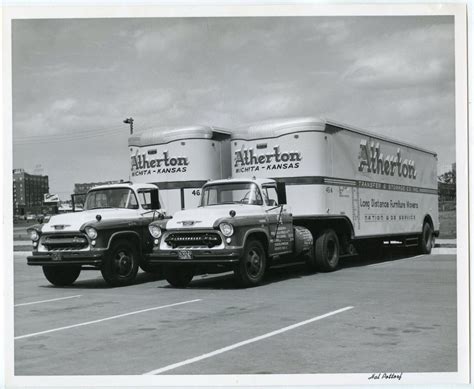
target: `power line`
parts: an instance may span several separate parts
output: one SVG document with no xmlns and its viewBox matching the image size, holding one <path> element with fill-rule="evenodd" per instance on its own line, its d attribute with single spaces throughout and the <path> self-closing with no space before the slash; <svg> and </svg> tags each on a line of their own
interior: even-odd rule
<svg viewBox="0 0 474 389">
<path fill-rule="evenodd" d="M 37 135 L 18 136 L 16 139 L 22 139 L 20 140 L 27 139 L 37 138 L 52 137 L 56 137 L 58 136 L 63 137 L 79 135 L 85 135 L 94 134 L 102 132 L 105 132 L 113 130 L 123 129 L 125 127 L 121 126 L 117 126 L 115 127 L 111 127 L 96 129 L 92 129 L 81 131 L 81 133 L 76 132 L 78 131 L 72 132 L 64 132 L 55 134 Z"/>
<path fill-rule="evenodd" d="M 27 138 L 14 138 L 12 142 L 16 145 L 41 144 L 48 143 L 58 143 L 74 141 L 78 141 L 101 137 L 109 135 L 120 134 L 124 134 L 123 127 L 119 127 L 111 129 L 99 131 L 95 133 L 77 134 L 59 135 L 38 136 Z"/>
</svg>

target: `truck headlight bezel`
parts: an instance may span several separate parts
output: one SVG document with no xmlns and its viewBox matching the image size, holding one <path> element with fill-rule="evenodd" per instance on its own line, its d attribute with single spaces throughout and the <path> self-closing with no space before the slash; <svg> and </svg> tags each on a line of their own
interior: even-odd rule
<svg viewBox="0 0 474 389">
<path fill-rule="evenodd" d="M 219 224 L 219 228 L 222 234 L 226 237 L 231 237 L 234 233 L 234 229 L 232 224 L 225 222 L 223 222 Z"/>
<path fill-rule="evenodd" d="M 156 225 L 150 224 L 148 227 L 150 233 L 153 238 L 157 239 L 161 237 L 162 235 L 162 231 L 161 227 L 160 227 Z"/>
<path fill-rule="evenodd" d="M 30 238 L 33 242 L 37 242 L 39 240 L 40 236 L 37 230 L 35 229 L 33 229 L 29 231 L 30 237 Z"/>
<path fill-rule="evenodd" d="M 86 226 L 85 231 L 87 235 L 91 240 L 95 240 L 97 238 L 98 234 L 96 229 L 92 227 L 87 227 Z"/>
</svg>

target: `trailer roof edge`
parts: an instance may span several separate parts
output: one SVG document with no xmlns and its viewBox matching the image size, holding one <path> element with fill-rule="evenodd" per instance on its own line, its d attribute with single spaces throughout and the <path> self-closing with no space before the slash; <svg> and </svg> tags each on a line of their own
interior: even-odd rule
<svg viewBox="0 0 474 389">
<path fill-rule="evenodd" d="M 423 152 L 434 155 L 437 158 L 437 153 L 431 150 L 426 149 L 413 145 L 409 143 L 403 142 L 387 136 L 381 135 L 353 126 L 340 122 L 334 121 L 330 119 L 326 119 L 325 121 L 327 125 L 329 125 L 353 132 L 372 137 L 407 147 Z"/>
</svg>

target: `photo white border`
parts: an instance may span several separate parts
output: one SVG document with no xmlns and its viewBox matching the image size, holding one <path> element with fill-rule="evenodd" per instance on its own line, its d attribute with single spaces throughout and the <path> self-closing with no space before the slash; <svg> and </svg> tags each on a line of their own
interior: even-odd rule
<svg viewBox="0 0 474 389">
<path fill-rule="evenodd" d="M 3 346 L 5 367 L 4 374 L 7 386 L 63 387 L 68 386 L 112 386 L 116 387 L 131 386 L 207 386 L 211 387 L 230 386 L 260 386 L 293 387 L 302 385 L 333 384 L 369 385 L 368 374 L 235 375 L 219 375 L 97 376 L 14 376 L 13 303 L 13 258 L 12 171 L 12 105 L 11 20 L 37 18 L 104 18 L 175 17 L 274 16 L 366 16 L 453 15 L 455 20 L 456 161 L 457 171 L 457 275 L 458 373 L 404 373 L 401 384 L 419 385 L 424 384 L 465 384 L 469 382 L 470 369 L 469 314 L 469 283 L 468 174 L 467 67 L 467 20 L 466 3 L 458 3 L 388 4 L 384 3 L 370 4 L 345 4 L 257 5 L 184 5 L 120 6 L 113 3 L 109 6 L 7 6 L 3 8 L 2 22 L 3 26 L 2 53 L 3 102 L 2 106 L 3 128 L 2 134 L 3 150 L 3 192 L 0 196 L 3 206 L 3 224 L 0 233 L 0 243 L 3 248 L 3 285 L 5 298 L 0 300 L 0 308 L 3 312 L 5 328 L 0 334 L 0 347 Z"/>
</svg>

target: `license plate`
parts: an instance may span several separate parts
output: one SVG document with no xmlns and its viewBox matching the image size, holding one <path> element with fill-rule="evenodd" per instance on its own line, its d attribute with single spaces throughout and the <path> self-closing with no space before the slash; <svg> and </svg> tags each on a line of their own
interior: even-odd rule
<svg viewBox="0 0 474 389">
<path fill-rule="evenodd" d="M 192 259 L 192 252 L 188 250 L 180 250 L 182 251 L 178 251 L 178 259 L 184 259 L 189 260 L 187 259 Z"/>
<path fill-rule="evenodd" d="M 61 253 L 57 252 L 53 252 L 55 253 L 52 253 L 51 258 L 53 261 L 60 261 L 62 258 Z"/>
</svg>

